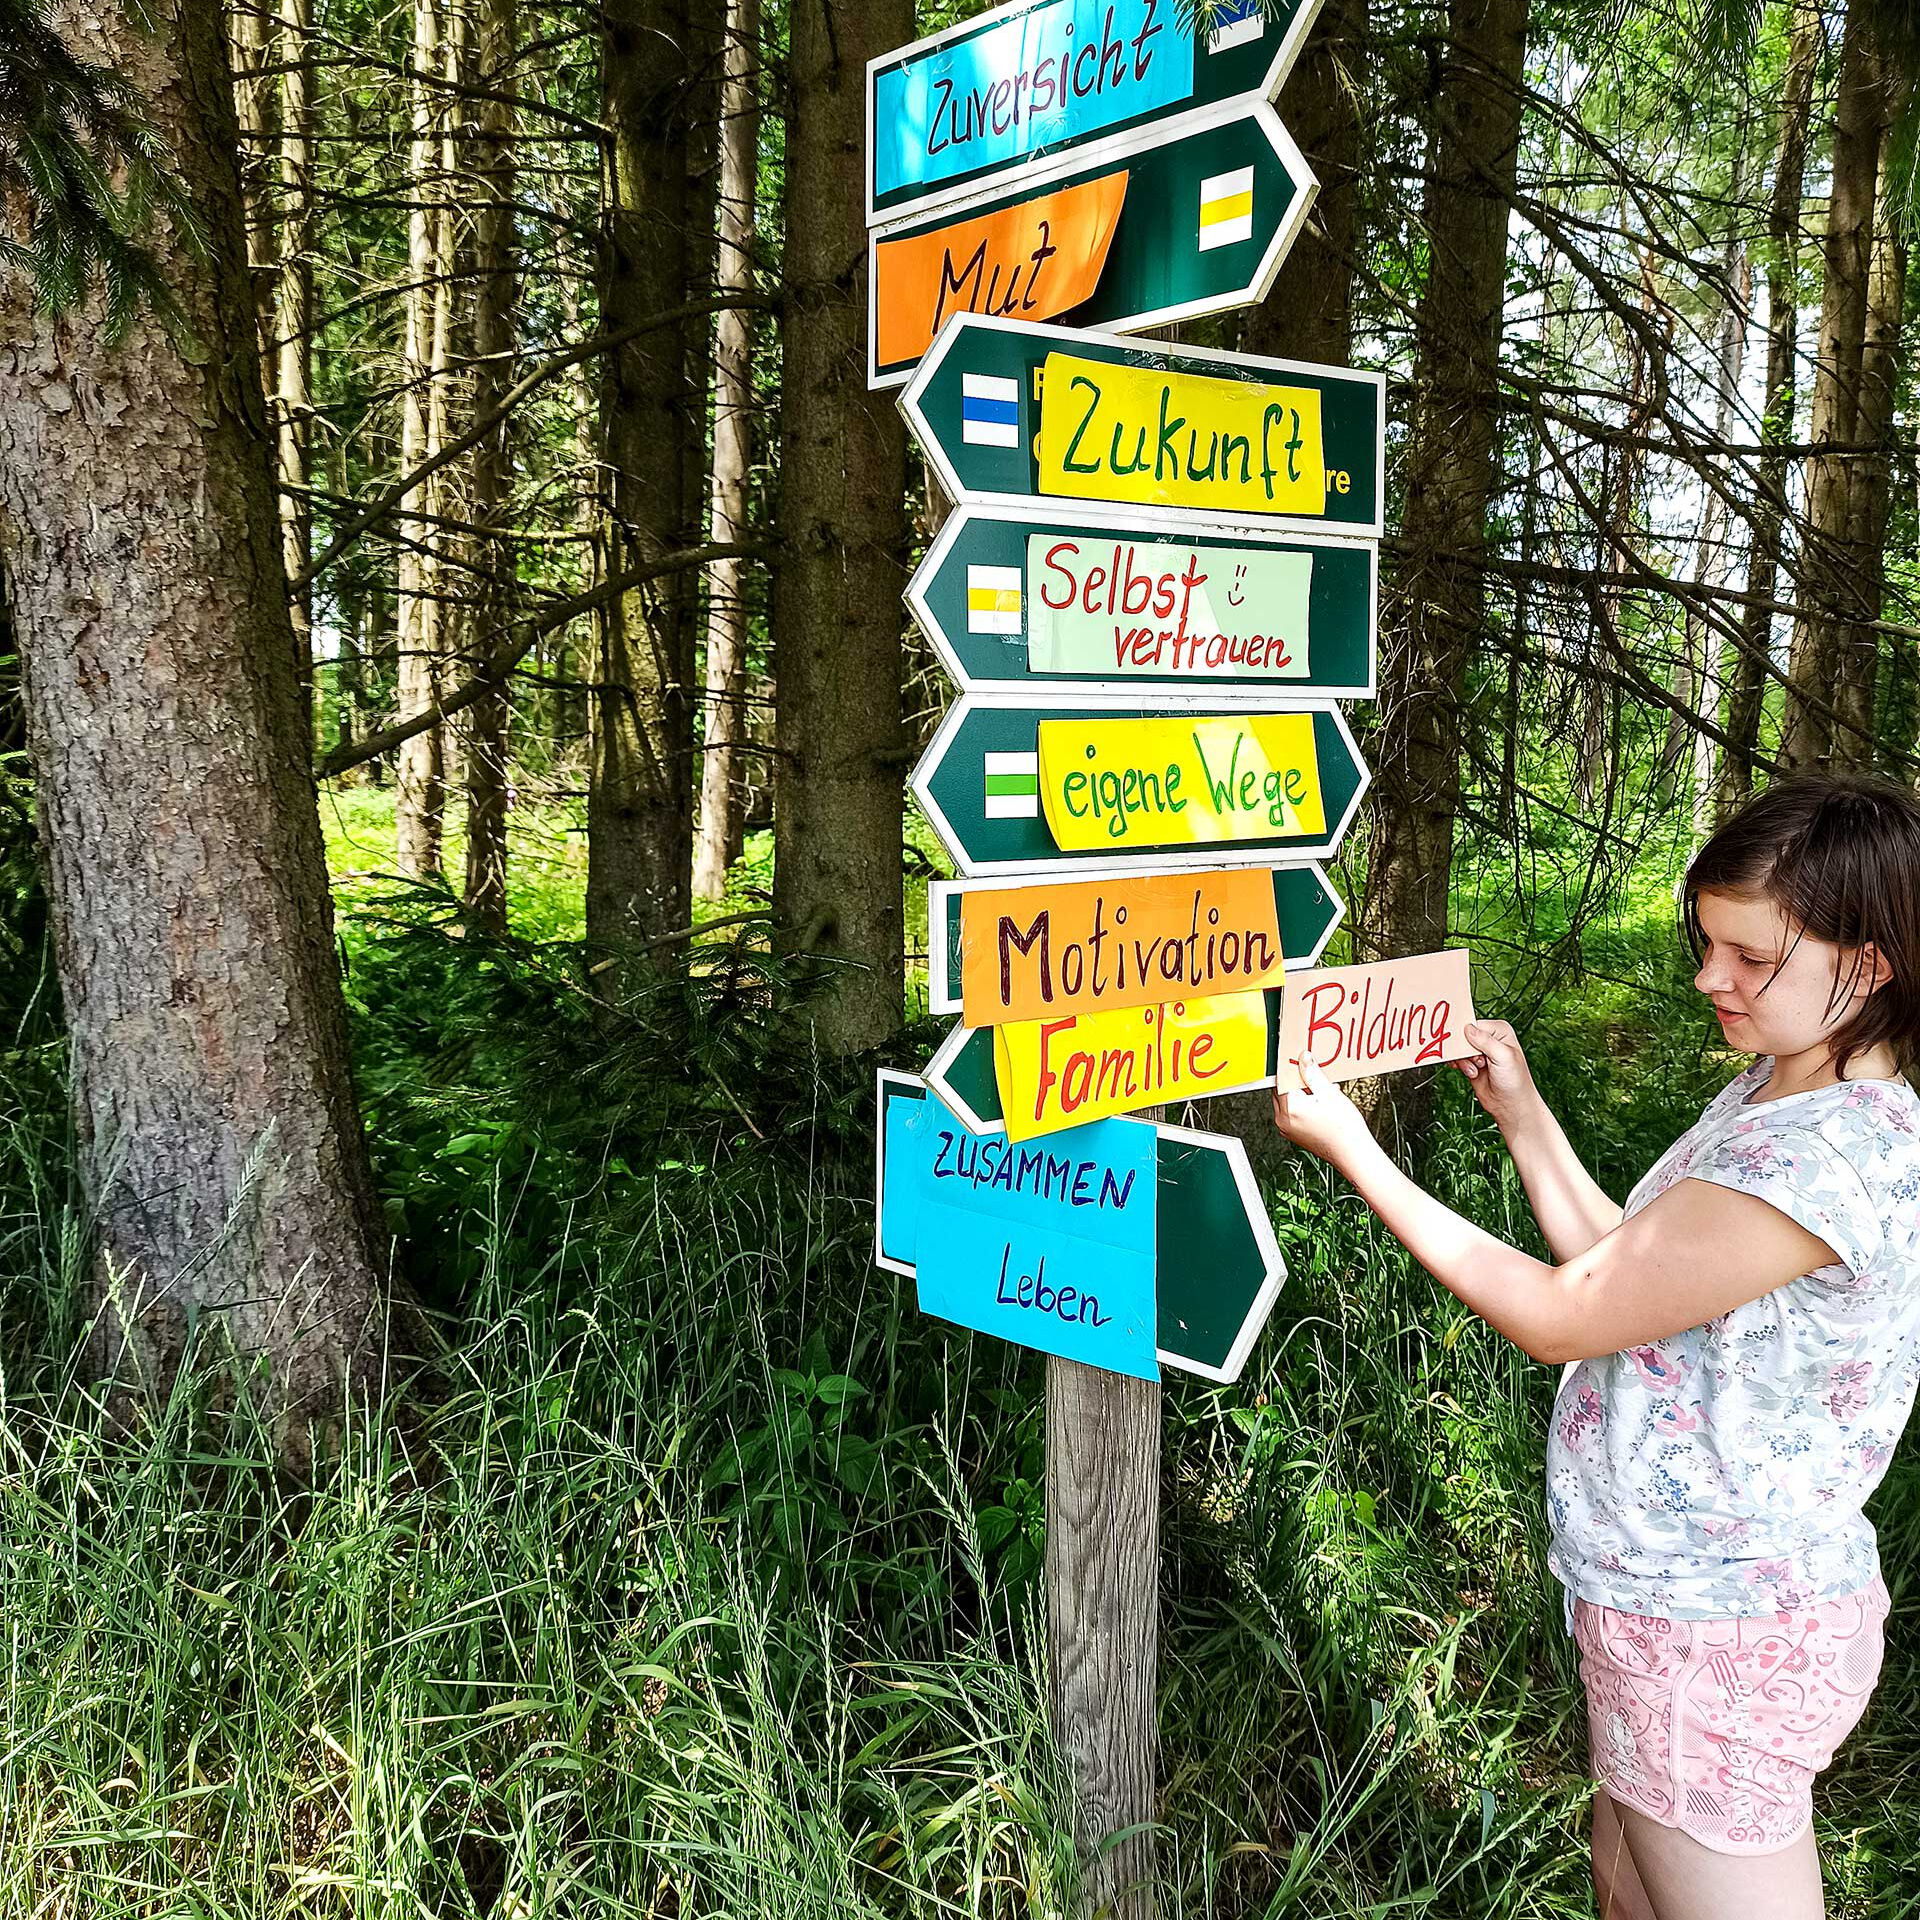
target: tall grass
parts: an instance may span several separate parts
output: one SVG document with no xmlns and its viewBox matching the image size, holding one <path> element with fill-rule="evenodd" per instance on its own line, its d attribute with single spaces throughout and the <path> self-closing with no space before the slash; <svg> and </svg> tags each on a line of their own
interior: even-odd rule
<svg viewBox="0 0 1920 1920">
<path fill-rule="evenodd" d="M 720 969 L 610 1020 L 589 1020 L 565 946 L 451 939 L 418 904 L 373 906 L 348 933 L 362 1073 L 396 1245 L 450 1337 L 449 1394 L 425 1415 L 373 1409 L 310 1490 L 283 1487 L 246 1412 L 217 1416 L 191 1376 L 137 1433 L 106 1423 L 72 1369 L 83 1222 L 68 1172 L 54 1040 L 11 1053 L 0 1092 L 0 1262 L 7 1310 L 0 1382 L 0 1574 L 8 1687 L 0 1733 L 0 1916 L 709 1916 L 745 1920 L 1064 1915 L 1075 1889 L 1061 1772 L 1048 1738 L 1039 1581 L 1043 1473 L 1036 1359 L 917 1315 L 910 1290 L 871 1267 L 867 1082 L 820 1062 L 768 1012 L 768 980 Z M 1162 1704 L 1166 1910 L 1186 1917 L 1588 1914 L 1582 1843 L 1586 1790 L 1571 1650 L 1542 1564 L 1538 1458 L 1551 1381 L 1410 1268 L 1338 1183 L 1295 1161 L 1269 1195 L 1292 1275 L 1242 1383 L 1167 1382 Z M 1903 1458 L 1877 1503 L 1896 1611 L 1882 1698 L 1824 1792 L 1822 1830 L 1839 1915 L 1900 1914 L 1920 1906 L 1907 1570 L 1920 1543 L 1920 1486 Z M 1556 1002 L 1535 1058 L 1597 1161 L 1626 1166 L 1671 1134 L 1724 1066 L 1642 1006 L 1587 989 Z M 1498 1232 L 1528 1234 L 1516 1185 L 1460 1086 L 1443 1086 L 1432 1168 L 1446 1197 Z M 1628 941 L 1620 963 L 1668 981 L 1670 963 Z"/>
</svg>

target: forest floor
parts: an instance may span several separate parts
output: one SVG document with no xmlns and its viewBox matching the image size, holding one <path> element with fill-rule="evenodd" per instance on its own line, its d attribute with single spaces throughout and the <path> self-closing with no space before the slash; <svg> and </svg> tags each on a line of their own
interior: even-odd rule
<svg viewBox="0 0 1920 1920">
<path fill-rule="evenodd" d="M 400 1266 L 447 1330 L 450 1395 L 425 1420 L 356 1430 L 314 1493 L 283 1490 L 244 1420 L 210 1426 L 189 1386 L 137 1437 L 115 1437 L 74 1384 L 71 1303 L 81 1245 L 51 1043 L 15 1062 L 22 1098 L 0 1108 L 0 1274 L 5 1276 L 0 1472 L 8 1691 L 0 1779 L 0 1916 L 629 1916 L 839 1920 L 1063 1914 L 1072 1879 L 1040 1662 L 1041 1443 L 1037 1357 L 929 1320 L 871 1260 L 871 1078 L 815 1061 L 767 1009 L 752 954 L 607 1020 L 589 1018 L 578 988 L 579 836 L 560 808 L 521 822 L 511 941 L 463 935 L 447 901 L 385 880 L 384 796 L 359 788 L 326 801 L 363 1092 Z M 1240 1383 L 1167 1382 L 1162 1695 L 1168 1913 L 1183 1916 L 1573 1916 L 1587 1913 L 1583 1733 L 1557 1593 L 1544 1573 L 1539 1461 L 1553 1380 L 1425 1281 L 1324 1174 L 1262 1151 L 1290 1280 Z M 1621 1192 L 1730 1070 L 1694 1009 L 1672 931 L 1671 872 L 1655 862 L 1579 941 L 1584 977 L 1555 985 L 1535 965 L 1563 928 L 1493 855 L 1461 869 L 1483 1004 L 1524 1020 L 1536 1073 L 1605 1184 Z M 1896 1605 L 1880 1701 L 1823 1786 L 1820 1830 L 1836 1916 L 1920 1911 L 1919 1637 L 1903 1603 L 1920 1557 L 1920 1478 L 1907 1448 L 1873 1504 Z M 1531 1236 L 1511 1168 L 1456 1076 L 1445 1076 L 1427 1164 L 1443 1195 L 1498 1233 Z M 921 1064 L 938 1027 L 921 1022 L 892 1058 Z"/>
</svg>

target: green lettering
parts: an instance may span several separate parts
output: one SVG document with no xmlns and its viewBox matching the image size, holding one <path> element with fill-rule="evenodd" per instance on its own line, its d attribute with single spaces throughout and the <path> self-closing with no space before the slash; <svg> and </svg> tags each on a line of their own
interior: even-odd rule
<svg viewBox="0 0 1920 1920">
<path fill-rule="evenodd" d="M 1083 375 L 1075 375 L 1069 384 L 1070 389 L 1085 387 L 1092 396 L 1085 414 L 1073 434 L 1063 456 L 1063 470 L 1090 474 L 1099 471 L 1098 460 L 1083 463 L 1077 462 L 1074 456 L 1086 431 L 1099 407 L 1102 393 L 1095 382 Z"/>
<path fill-rule="evenodd" d="M 1163 387 L 1160 398 L 1158 443 L 1155 461 L 1155 477 L 1157 481 L 1166 478 L 1166 461 L 1171 460 L 1173 477 L 1177 480 L 1180 475 L 1180 458 L 1177 450 L 1172 444 L 1172 439 L 1186 423 L 1183 415 L 1169 421 L 1168 414 L 1171 392 L 1169 387 Z"/>
</svg>

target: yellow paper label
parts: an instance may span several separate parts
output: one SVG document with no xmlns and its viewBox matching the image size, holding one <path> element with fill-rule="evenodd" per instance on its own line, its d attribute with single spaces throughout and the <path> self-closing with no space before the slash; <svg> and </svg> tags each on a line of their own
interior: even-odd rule
<svg viewBox="0 0 1920 1920">
<path fill-rule="evenodd" d="M 1213 715 L 1042 720 L 1037 729 L 1042 804 L 1050 832 L 1062 850 L 1104 850 L 1323 836 L 1327 828 L 1311 714 Z"/>
<path fill-rule="evenodd" d="M 1217 513 L 1316 516 L 1325 513 L 1327 488 L 1320 394 L 1316 389 L 1117 365 L 1054 352 L 1043 362 L 1038 450 L 1040 492 L 1084 499 L 1197 508 Z"/>
<path fill-rule="evenodd" d="M 1163 1004 L 1002 1025 L 994 1029 L 996 1077 L 1008 1137 L 1017 1141 L 1160 1103 L 1186 1100 L 1255 1083 L 1266 1075 L 1267 1028 L 1264 994 L 1257 990 Z"/>
</svg>

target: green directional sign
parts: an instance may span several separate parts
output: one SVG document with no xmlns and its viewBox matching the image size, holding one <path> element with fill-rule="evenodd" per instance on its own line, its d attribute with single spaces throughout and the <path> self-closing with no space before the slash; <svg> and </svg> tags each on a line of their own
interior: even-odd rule
<svg viewBox="0 0 1920 1920">
<path fill-rule="evenodd" d="M 964 697 L 946 716 L 911 778 L 912 792 L 964 876 L 1026 873 L 1033 877 L 1129 869 L 1167 872 L 1320 855 L 1334 850 L 1357 809 L 1369 777 L 1343 718 L 1335 707 L 1303 703 L 1283 712 L 1162 706 L 1151 710 L 1059 696 L 1042 706 L 983 695 Z M 1143 721 L 1152 762 L 1120 769 L 1103 739 L 1120 723 Z M 1063 737 L 1071 740 L 1064 777 L 1043 778 L 1043 761 Z M 1282 730 L 1292 761 L 1282 770 L 1263 744 Z M 1086 833 L 1087 845 L 1061 844 L 1068 825 Z M 1097 755 L 1083 778 L 1077 771 L 1088 752 Z M 1042 728 L 1054 725 L 1062 731 L 1043 739 Z"/>
<path fill-rule="evenodd" d="M 982 15 L 869 62 L 867 77 L 868 222 L 874 224 L 981 187 L 1004 175 L 1044 173 L 1096 146 L 1103 158 L 1125 151 L 1141 130 L 1227 104 L 1269 99 L 1279 89 L 1322 0 L 1226 0 L 1197 35 L 1181 18 L 1176 0 L 1013 0 Z"/>
<path fill-rule="evenodd" d="M 1345 906 L 1317 862 L 1307 861 L 1269 869 L 1284 958 L 1289 970 L 1317 964 L 1332 933 L 1344 916 Z M 936 1014 L 962 1011 L 961 979 L 962 897 L 972 888 L 985 886 L 1004 893 L 1006 881 L 932 881 L 929 890 L 929 1011 Z M 1114 904 L 1126 905 L 1125 872 L 1114 870 Z"/>
<path fill-rule="evenodd" d="M 880 1072 L 875 1259 L 883 1269 L 915 1278 L 927 1310 L 1049 1352 L 1073 1350 L 1101 1365 L 1101 1345 L 1123 1332 L 1120 1291 L 1135 1262 L 1146 1254 L 1158 1362 L 1220 1382 L 1236 1380 L 1277 1296 L 1286 1271 L 1240 1140 L 1127 1118 L 1100 1122 L 1017 1147 L 990 1129 L 974 1129 L 924 1081 L 908 1074 Z M 1135 1163 L 1152 1167 L 1151 1184 L 1142 1185 Z"/>
<path fill-rule="evenodd" d="M 1163 693 L 1212 700 L 1369 696 L 1374 692 L 1378 556 L 1372 546 L 1194 521 L 1181 532 L 1034 507 L 965 508 L 950 514 L 907 590 L 908 606 L 962 690 L 1014 692 L 1040 680 L 1133 701 Z"/>
<path fill-rule="evenodd" d="M 1257 101 L 1214 123 L 1155 132 L 1122 159 L 1105 159 L 1037 183 L 1021 178 L 1007 187 L 874 232 L 869 241 L 869 384 L 880 387 L 905 382 L 950 315 L 971 310 L 1040 321 L 1068 315 L 1075 325 L 1129 332 L 1232 309 L 1263 299 L 1306 216 L 1316 189 L 1312 174 L 1271 107 Z"/>
<path fill-rule="evenodd" d="M 1152 347 L 1120 336 L 967 313 L 948 321 L 902 394 L 901 406 L 941 486 L 955 502 L 1052 499 L 1124 509 L 1129 517 L 1181 531 L 1184 515 L 1378 538 L 1384 494 L 1383 375 L 1195 348 Z"/>
</svg>

